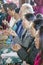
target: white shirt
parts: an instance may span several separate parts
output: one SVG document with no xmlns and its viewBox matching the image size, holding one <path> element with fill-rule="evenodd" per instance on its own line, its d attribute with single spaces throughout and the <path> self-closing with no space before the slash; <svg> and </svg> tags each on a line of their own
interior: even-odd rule
<svg viewBox="0 0 43 65">
<path fill-rule="evenodd" d="M 13 18 L 15 17 L 11 17 L 11 19 L 9 23 L 9 27 L 10 25 L 11 29 L 16 22 L 16 19 Z"/>
</svg>

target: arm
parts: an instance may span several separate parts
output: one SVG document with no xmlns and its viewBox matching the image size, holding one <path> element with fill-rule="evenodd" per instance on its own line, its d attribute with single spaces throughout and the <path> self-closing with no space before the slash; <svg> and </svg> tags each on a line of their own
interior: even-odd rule
<svg viewBox="0 0 43 65">
<path fill-rule="evenodd" d="M 22 60 L 27 62 L 28 63 L 29 63 L 29 59 L 28 54 L 25 50 L 25 49 L 20 46 L 19 44 L 15 44 L 12 48 L 14 52 L 15 50 L 19 56 Z"/>
<path fill-rule="evenodd" d="M 33 25 L 35 24 L 32 22 L 31 23 L 26 20 L 24 20 L 23 23 L 24 28 L 26 28 L 29 32 L 30 30 L 31 35 L 34 37 L 35 37 L 36 31 Z M 25 22 L 24 23 L 24 21 L 25 21 Z"/>
</svg>

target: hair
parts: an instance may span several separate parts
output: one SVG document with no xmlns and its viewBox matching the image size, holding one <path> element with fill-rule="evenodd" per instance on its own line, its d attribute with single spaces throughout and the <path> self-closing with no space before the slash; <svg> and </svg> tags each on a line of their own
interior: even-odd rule
<svg viewBox="0 0 43 65">
<path fill-rule="evenodd" d="M 14 3 L 9 3 L 9 7 L 7 7 L 11 10 L 15 10 L 16 7 L 17 9 L 17 5 Z"/>
<path fill-rule="evenodd" d="M 43 23 L 43 19 L 37 19 L 35 20 L 34 21 L 34 28 L 37 30 L 40 28 Z"/>
<path fill-rule="evenodd" d="M 40 44 L 41 56 L 41 62 L 43 58 L 43 26 L 41 26 L 40 29 L 40 34 L 39 32 L 40 38 Z"/>
<path fill-rule="evenodd" d="M 25 16 L 25 18 L 29 21 L 34 21 L 36 17 L 35 16 L 34 14 L 29 13 L 28 15 L 28 12 Z"/>
<path fill-rule="evenodd" d="M 19 13 L 20 9 L 21 8 L 15 8 L 15 12 L 18 13 Z"/>
<path fill-rule="evenodd" d="M 41 26 L 40 29 L 40 34 L 39 32 L 40 36 L 40 40 L 41 46 L 41 50 L 43 50 L 43 26 Z"/>
<path fill-rule="evenodd" d="M 0 5 L 0 9 L 3 9 L 1 7 L 1 3 Z"/>
<path fill-rule="evenodd" d="M 5 12 L 7 12 L 7 7 L 9 7 L 8 3 L 4 3 L 6 4 L 3 4 L 3 9 L 4 7 Z"/>
<path fill-rule="evenodd" d="M 36 15 L 37 20 L 38 19 L 42 19 L 43 17 L 43 15 L 39 13 Z"/>
</svg>

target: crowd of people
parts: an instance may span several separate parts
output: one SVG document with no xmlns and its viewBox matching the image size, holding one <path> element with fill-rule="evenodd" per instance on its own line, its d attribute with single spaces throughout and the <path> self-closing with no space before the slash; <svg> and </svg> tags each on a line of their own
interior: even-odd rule
<svg viewBox="0 0 43 65">
<path fill-rule="evenodd" d="M 39 12 L 40 13 L 35 14 L 37 13 L 35 12 L 33 7 L 28 3 L 24 3 L 21 7 L 22 8 L 18 8 L 16 4 L 12 3 L 7 4 L 6 2 L 6 4 L 2 4 L 0 7 L 0 34 L 8 36 L 6 37 L 8 41 L 8 39 L 9 39 L 11 35 L 11 43 L 10 41 L 11 44 L 10 45 L 13 51 L 16 51 L 18 55 L 22 60 L 23 61 L 27 62 L 26 63 L 26 65 L 43 65 L 43 14 Z M 8 43 L 7 40 L 6 42 Z"/>
</svg>

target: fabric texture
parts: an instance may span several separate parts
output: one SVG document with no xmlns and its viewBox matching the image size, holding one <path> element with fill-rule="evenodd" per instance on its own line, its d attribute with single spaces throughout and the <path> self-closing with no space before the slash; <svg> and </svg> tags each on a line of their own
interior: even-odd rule
<svg viewBox="0 0 43 65">
<path fill-rule="evenodd" d="M 43 6 L 43 0 L 34 0 L 37 5 L 42 6 Z"/>
<path fill-rule="evenodd" d="M 34 63 L 35 58 L 37 54 L 39 51 L 40 50 L 36 49 L 37 48 L 33 45 L 35 44 L 33 43 L 30 48 L 30 51 L 27 53 L 23 48 L 18 51 L 18 54 L 22 60 L 24 60 L 31 65 L 35 64 Z"/>
<path fill-rule="evenodd" d="M 39 13 L 43 14 L 43 6 L 39 6 L 37 5 L 34 7 L 33 8 L 35 12 L 35 15 Z"/>
<path fill-rule="evenodd" d="M 43 65 L 43 58 L 41 62 L 41 53 L 38 53 L 35 59 L 34 64 L 35 65 L 40 65 L 38 64 Z"/>
<path fill-rule="evenodd" d="M 20 63 L 21 65 L 22 61 L 19 57 L 15 57 L 13 56 L 11 57 L 1 58 L 0 60 L 2 60 L 2 64 L 1 65 L 11 64 Z M 0 51 L 0 57 L 1 55 L 2 54 L 7 54 L 5 53 L 15 52 L 10 48 L 2 48 Z"/>
</svg>

